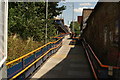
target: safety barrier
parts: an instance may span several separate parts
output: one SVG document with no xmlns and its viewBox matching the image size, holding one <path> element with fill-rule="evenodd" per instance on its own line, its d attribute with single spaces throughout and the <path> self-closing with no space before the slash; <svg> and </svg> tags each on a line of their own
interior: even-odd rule
<svg viewBox="0 0 120 80">
<path fill-rule="evenodd" d="M 95 79 L 98 79 L 96 80 L 101 79 L 110 78 L 114 78 L 115 80 L 116 76 L 115 78 L 116 74 L 117 76 L 116 71 L 120 70 L 120 67 L 105 65 L 104 66 L 95 54 L 91 47 L 90 46 L 85 40 L 84 38 L 82 42 L 82 43 L 88 58 L 90 59 L 93 70 L 92 70 L 94 74 Z"/>
<path fill-rule="evenodd" d="M 7 63 L 6 65 L 8 66 L 18 61 L 20 61 L 19 63 L 11 67 L 7 70 L 8 79 L 15 79 L 20 80 L 18 79 L 22 80 L 21 79 L 23 80 L 30 76 L 31 72 L 32 73 L 47 60 L 52 54 L 56 53 L 58 49 L 62 46 L 62 40 L 64 37 L 64 35 L 59 35 L 61 36 L 58 36 L 57 40 L 58 38 L 58 40 L 54 42 L 50 42 L 35 50 L 30 52 L 30 53 L 25 54 L 27 55 L 23 55 L 23 56 L 16 59 Z"/>
</svg>

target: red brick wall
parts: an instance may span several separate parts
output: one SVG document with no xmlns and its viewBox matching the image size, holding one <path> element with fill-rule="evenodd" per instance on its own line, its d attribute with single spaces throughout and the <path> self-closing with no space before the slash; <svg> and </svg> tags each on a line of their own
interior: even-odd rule
<svg viewBox="0 0 120 80">
<path fill-rule="evenodd" d="M 83 34 L 86 39 L 92 47 L 94 50 L 96 54 L 104 64 L 107 64 L 116 65 L 118 54 L 120 54 L 120 51 L 119 53 L 118 48 L 119 50 L 117 40 L 118 39 L 118 35 L 117 31 L 120 23 L 119 24 L 120 20 L 120 17 L 118 17 L 119 15 L 119 9 L 120 11 L 119 3 L 110 3 L 104 2 L 106 3 L 101 3 L 100 5 L 96 7 L 94 13 L 93 12 L 88 22 L 87 28 L 85 29 Z"/>
<path fill-rule="evenodd" d="M 78 23 L 81 24 L 82 20 L 82 16 L 78 16 L 77 19 L 78 19 Z"/>
</svg>

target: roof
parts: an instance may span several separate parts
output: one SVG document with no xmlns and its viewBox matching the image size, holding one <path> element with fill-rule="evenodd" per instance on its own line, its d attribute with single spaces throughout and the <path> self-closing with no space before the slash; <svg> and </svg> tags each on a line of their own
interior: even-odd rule
<svg viewBox="0 0 120 80">
<path fill-rule="evenodd" d="M 95 9 L 87 8 L 83 8 L 83 10 L 93 10 Z"/>
</svg>

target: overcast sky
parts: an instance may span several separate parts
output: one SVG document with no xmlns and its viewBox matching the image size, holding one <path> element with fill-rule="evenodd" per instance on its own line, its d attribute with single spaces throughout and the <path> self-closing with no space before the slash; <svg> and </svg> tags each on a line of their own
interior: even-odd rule
<svg viewBox="0 0 120 80">
<path fill-rule="evenodd" d="M 60 18 L 64 18 L 64 21 L 66 25 L 69 25 L 73 18 L 72 16 L 73 16 L 73 4 L 74 4 L 74 21 L 77 21 L 77 16 L 81 16 L 82 15 L 82 10 L 83 10 L 83 8 L 90 8 L 90 9 L 94 9 L 95 6 L 98 0 L 86 0 L 86 1 L 85 0 L 74 0 L 74 2 L 70 2 L 70 1 L 73 1 L 73 0 L 67 0 L 66 2 L 61 2 L 59 3 L 59 6 L 65 5 L 66 6 L 66 10 L 64 10 L 62 15 L 57 16 Z M 76 2 L 75 2 L 76 1 Z"/>
</svg>

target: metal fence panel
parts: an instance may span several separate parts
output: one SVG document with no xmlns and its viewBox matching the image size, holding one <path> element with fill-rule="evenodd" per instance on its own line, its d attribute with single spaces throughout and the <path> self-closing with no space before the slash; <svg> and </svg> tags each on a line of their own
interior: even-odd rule
<svg viewBox="0 0 120 80">
<path fill-rule="evenodd" d="M 34 54 L 24 60 L 24 66 L 26 67 L 30 64 L 35 60 L 35 55 Z"/>
<path fill-rule="evenodd" d="M 32 67 L 28 69 L 25 73 L 25 78 L 27 78 L 35 69 L 35 65 L 32 66 Z"/>
<path fill-rule="evenodd" d="M 43 54 L 52 48 L 58 45 L 62 40 L 62 39 L 56 43 L 53 43 L 46 46 L 39 51 L 40 52 L 35 53 L 27 58 L 22 60 L 23 61 L 13 66 L 7 70 L 8 74 L 8 78 L 11 78 L 21 71 L 26 67 L 32 63 L 32 62 L 38 58 Z M 56 52 L 61 46 L 61 45 L 57 48 L 52 50 L 47 54 L 40 60 L 31 67 L 26 71 L 24 73 L 17 77 L 17 80 L 23 80 L 29 76 L 35 69 L 36 71 L 36 67 L 37 69 L 41 64 L 42 66 L 42 62 L 43 64 L 52 54 L 56 53 Z"/>
<path fill-rule="evenodd" d="M 40 60 L 36 63 L 36 68 L 37 68 L 43 63 L 42 59 Z"/>
<path fill-rule="evenodd" d="M 42 50 L 38 51 L 40 52 L 35 53 L 36 57 L 37 58 L 41 56 L 42 54 Z"/>
<path fill-rule="evenodd" d="M 8 78 L 12 78 L 14 76 L 22 70 L 22 62 L 21 62 L 17 64 L 8 69 L 7 72 Z"/>
</svg>

